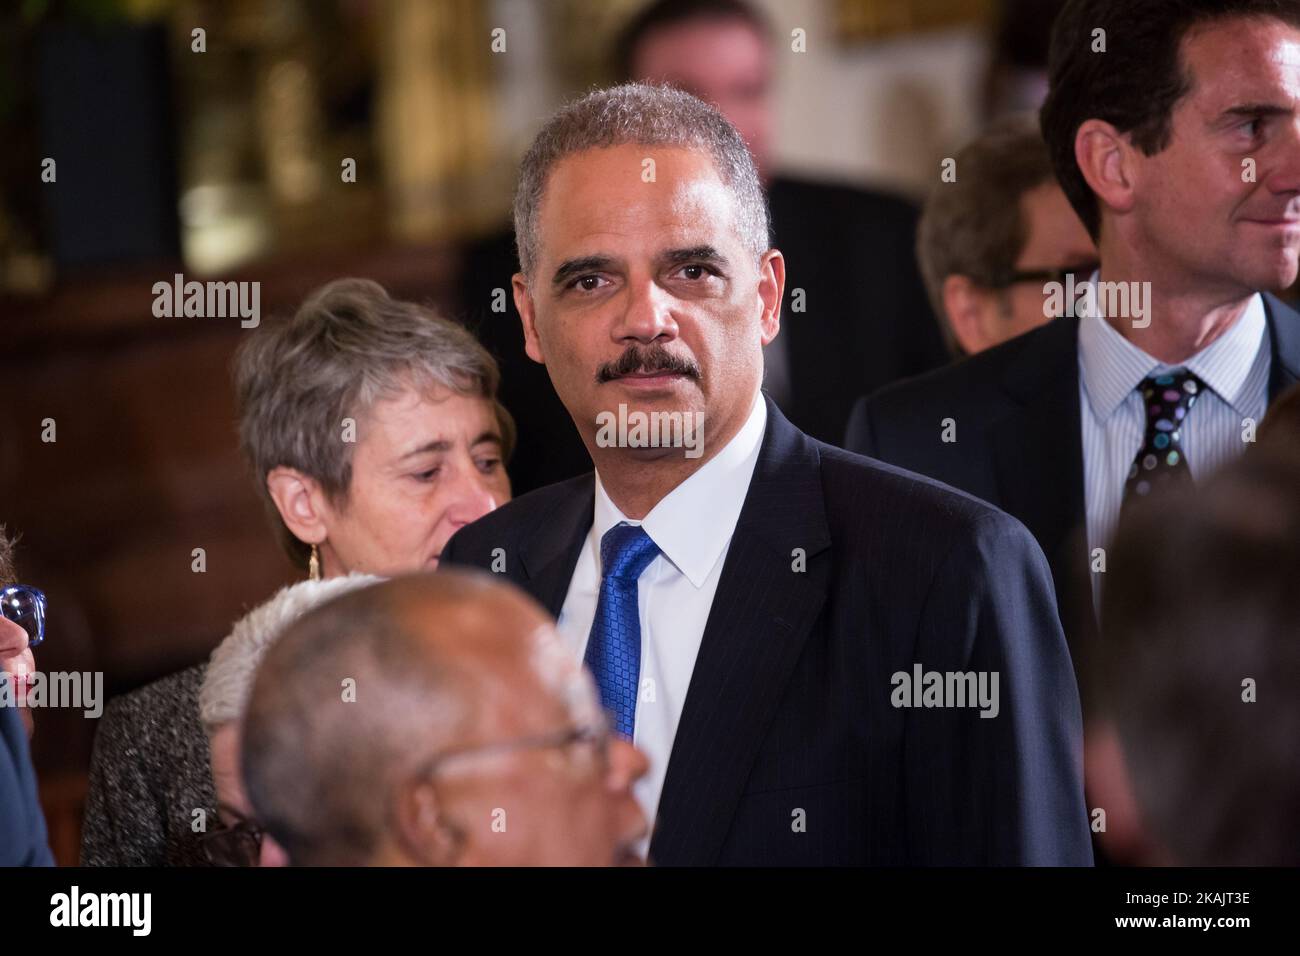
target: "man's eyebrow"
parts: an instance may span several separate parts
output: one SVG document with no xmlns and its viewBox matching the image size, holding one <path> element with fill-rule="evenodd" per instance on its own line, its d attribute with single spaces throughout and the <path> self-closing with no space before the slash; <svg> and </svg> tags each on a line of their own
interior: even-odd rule
<svg viewBox="0 0 1300 956">
<path fill-rule="evenodd" d="M 1296 110 L 1275 103 L 1247 103 L 1229 107 L 1223 111 L 1222 117 L 1287 116 L 1293 115 Z"/>
<path fill-rule="evenodd" d="M 557 269 L 552 278 L 552 288 L 558 288 L 563 287 L 574 277 L 583 273 L 608 269 L 614 262 L 613 257 L 603 254 L 595 254 L 575 258 L 564 261 Z"/>
<path fill-rule="evenodd" d="M 707 244 L 693 246 L 666 250 L 657 257 L 666 265 L 676 265 L 688 262 L 705 262 L 713 264 L 724 270 L 729 264 L 728 259 L 715 248 Z"/>
<path fill-rule="evenodd" d="M 481 444 L 490 442 L 499 445 L 503 445 L 503 441 L 499 433 L 494 430 L 489 430 L 482 433 L 471 442 L 471 448 Z"/>
<path fill-rule="evenodd" d="M 452 446 L 451 441 L 446 439 L 435 439 L 413 449 L 403 454 L 398 460 L 402 461 L 415 456 L 431 452 L 445 452 L 450 450 Z"/>
</svg>

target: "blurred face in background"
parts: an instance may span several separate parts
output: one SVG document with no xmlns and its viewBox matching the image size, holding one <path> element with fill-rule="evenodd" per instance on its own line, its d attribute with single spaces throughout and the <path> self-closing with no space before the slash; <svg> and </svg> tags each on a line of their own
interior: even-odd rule
<svg viewBox="0 0 1300 956">
<path fill-rule="evenodd" d="M 701 18 L 654 29 L 637 45 L 632 62 L 632 79 L 680 88 L 715 106 L 736 127 L 747 144 L 764 181 L 770 176 L 772 59 L 766 40 L 752 25 L 736 18 Z"/>
<path fill-rule="evenodd" d="M 1054 318 L 1045 311 L 1044 279 L 1017 281 L 1002 289 L 989 289 L 964 276 L 953 275 L 946 279 L 944 285 L 945 308 L 954 336 L 965 353 L 971 355 L 992 347 L 1040 326 Z M 1082 222 L 1074 212 L 1061 188 L 1054 181 L 1042 184 L 1022 194 L 1019 203 L 1025 241 L 1013 268 L 1018 273 L 1069 271 L 1075 273 L 1075 283 L 1087 282 L 1098 263 L 1098 253 Z"/>
<path fill-rule="evenodd" d="M 457 530 L 511 499 L 510 486 L 502 458 L 502 432 L 490 401 L 436 386 L 427 389 L 405 388 L 393 396 L 378 399 L 356 422 L 350 486 L 340 500 L 330 500 L 315 482 L 290 469 L 274 469 L 267 480 L 286 525 L 303 541 L 319 545 L 324 576 L 361 572 L 387 576 L 436 567 L 444 545 Z"/>
</svg>

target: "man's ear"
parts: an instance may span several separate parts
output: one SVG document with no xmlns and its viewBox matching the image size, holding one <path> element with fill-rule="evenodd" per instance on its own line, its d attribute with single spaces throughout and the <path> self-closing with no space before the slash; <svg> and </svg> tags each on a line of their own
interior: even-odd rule
<svg viewBox="0 0 1300 956">
<path fill-rule="evenodd" d="M 1075 158 L 1080 170 L 1088 185 L 1097 196 L 1099 204 L 1123 214 L 1131 211 L 1135 204 L 1134 181 L 1136 171 L 1134 167 L 1135 151 L 1128 138 L 1117 131 L 1113 124 L 1097 119 L 1090 119 L 1081 124 L 1075 137 Z"/>
<path fill-rule="evenodd" d="M 267 489 L 283 521 L 296 538 L 309 545 L 323 543 L 329 533 L 325 523 L 330 509 L 317 481 L 295 469 L 281 466 L 271 470 L 266 477 Z"/>
<path fill-rule="evenodd" d="M 778 249 L 769 249 L 760 260 L 758 292 L 763 305 L 763 312 L 761 318 L 762 344 L 767 345 L 776 337 L 780 329 L 781 310 L 785 280 L 785 269 L 783 255 Z"/>
<path fill-rule="evenodd" d="M 545 364 L 545 359 L 536 328 L 536 314 L 525 274 L 517 273 L 512 276 L 512 292 L 514 301 L 521 318 L 524 333 L 526 354 L 537 363 Z"/>
<path fill-rule="evenodd" d="M 950 274 L 943 280 L 942 293 L 945 315 L 958 345 L 966 355 L 974 355 L 988 346 L 988 338 L 984 325 L 986 303 L 984 290 L 966 275 Z"/>
<path fill-rule="evenodd" d="M 432 782 L 426 781 L 410 781 L 399 786 L 394 817 L 394 838 L 404 855 L 423 866 L 454 866 L 464 840 L 458 830 L 448 825 L 442 818 L 441 809 Z"/>
</svg>

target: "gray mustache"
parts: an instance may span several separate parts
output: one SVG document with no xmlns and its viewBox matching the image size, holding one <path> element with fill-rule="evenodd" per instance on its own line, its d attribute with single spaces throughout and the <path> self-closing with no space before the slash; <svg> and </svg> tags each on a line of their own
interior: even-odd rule
<svg viewBox="0 0 1300 956">
<path fill-rule="evenodd" d="M 651 374 L 664 372 L 683 375 L 697 380 L 700 375 L 698 365 L 689 359 L 674 355 L 661 345 L 646 347 L 631 346 L 615 361 L 602 364 L 597 370 L 596 379 L 598 383 L 605 383 L 635 373 Z"/>
</svg>

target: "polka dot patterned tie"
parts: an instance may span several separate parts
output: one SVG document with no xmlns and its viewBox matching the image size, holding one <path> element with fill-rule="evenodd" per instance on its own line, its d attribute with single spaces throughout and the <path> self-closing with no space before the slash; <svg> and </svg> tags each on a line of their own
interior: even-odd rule
<svg viewBox="0 0 1300 956">
<path fill-rule="evenodd" d="M 1149 495 L 1163 488 L 1192 478 L 1181 445 L 1181 431 L 1187 416 L 1205 385 L 1187 369 L 1177 369 L 1168 373 L 1146 377 L 1137 387 L 1143 399 L 1147 420 L 1144 442 L 1128 472 L 1124 492 L 1124 502 Z"/>
<path fill-rule="evenodd" d="M 638 689 L 641 648 L 638 595 L 638 578 L 659 553 L 659 548 L 642 527 L 621 523 L 606 532 L 601 541 L 602 577 L 597 607 L 584 658 L 596 679 L 603 708 L 610 712 L 612 725 L 618 733 L 630 740 L 633 735 Z"/>
</svg>

